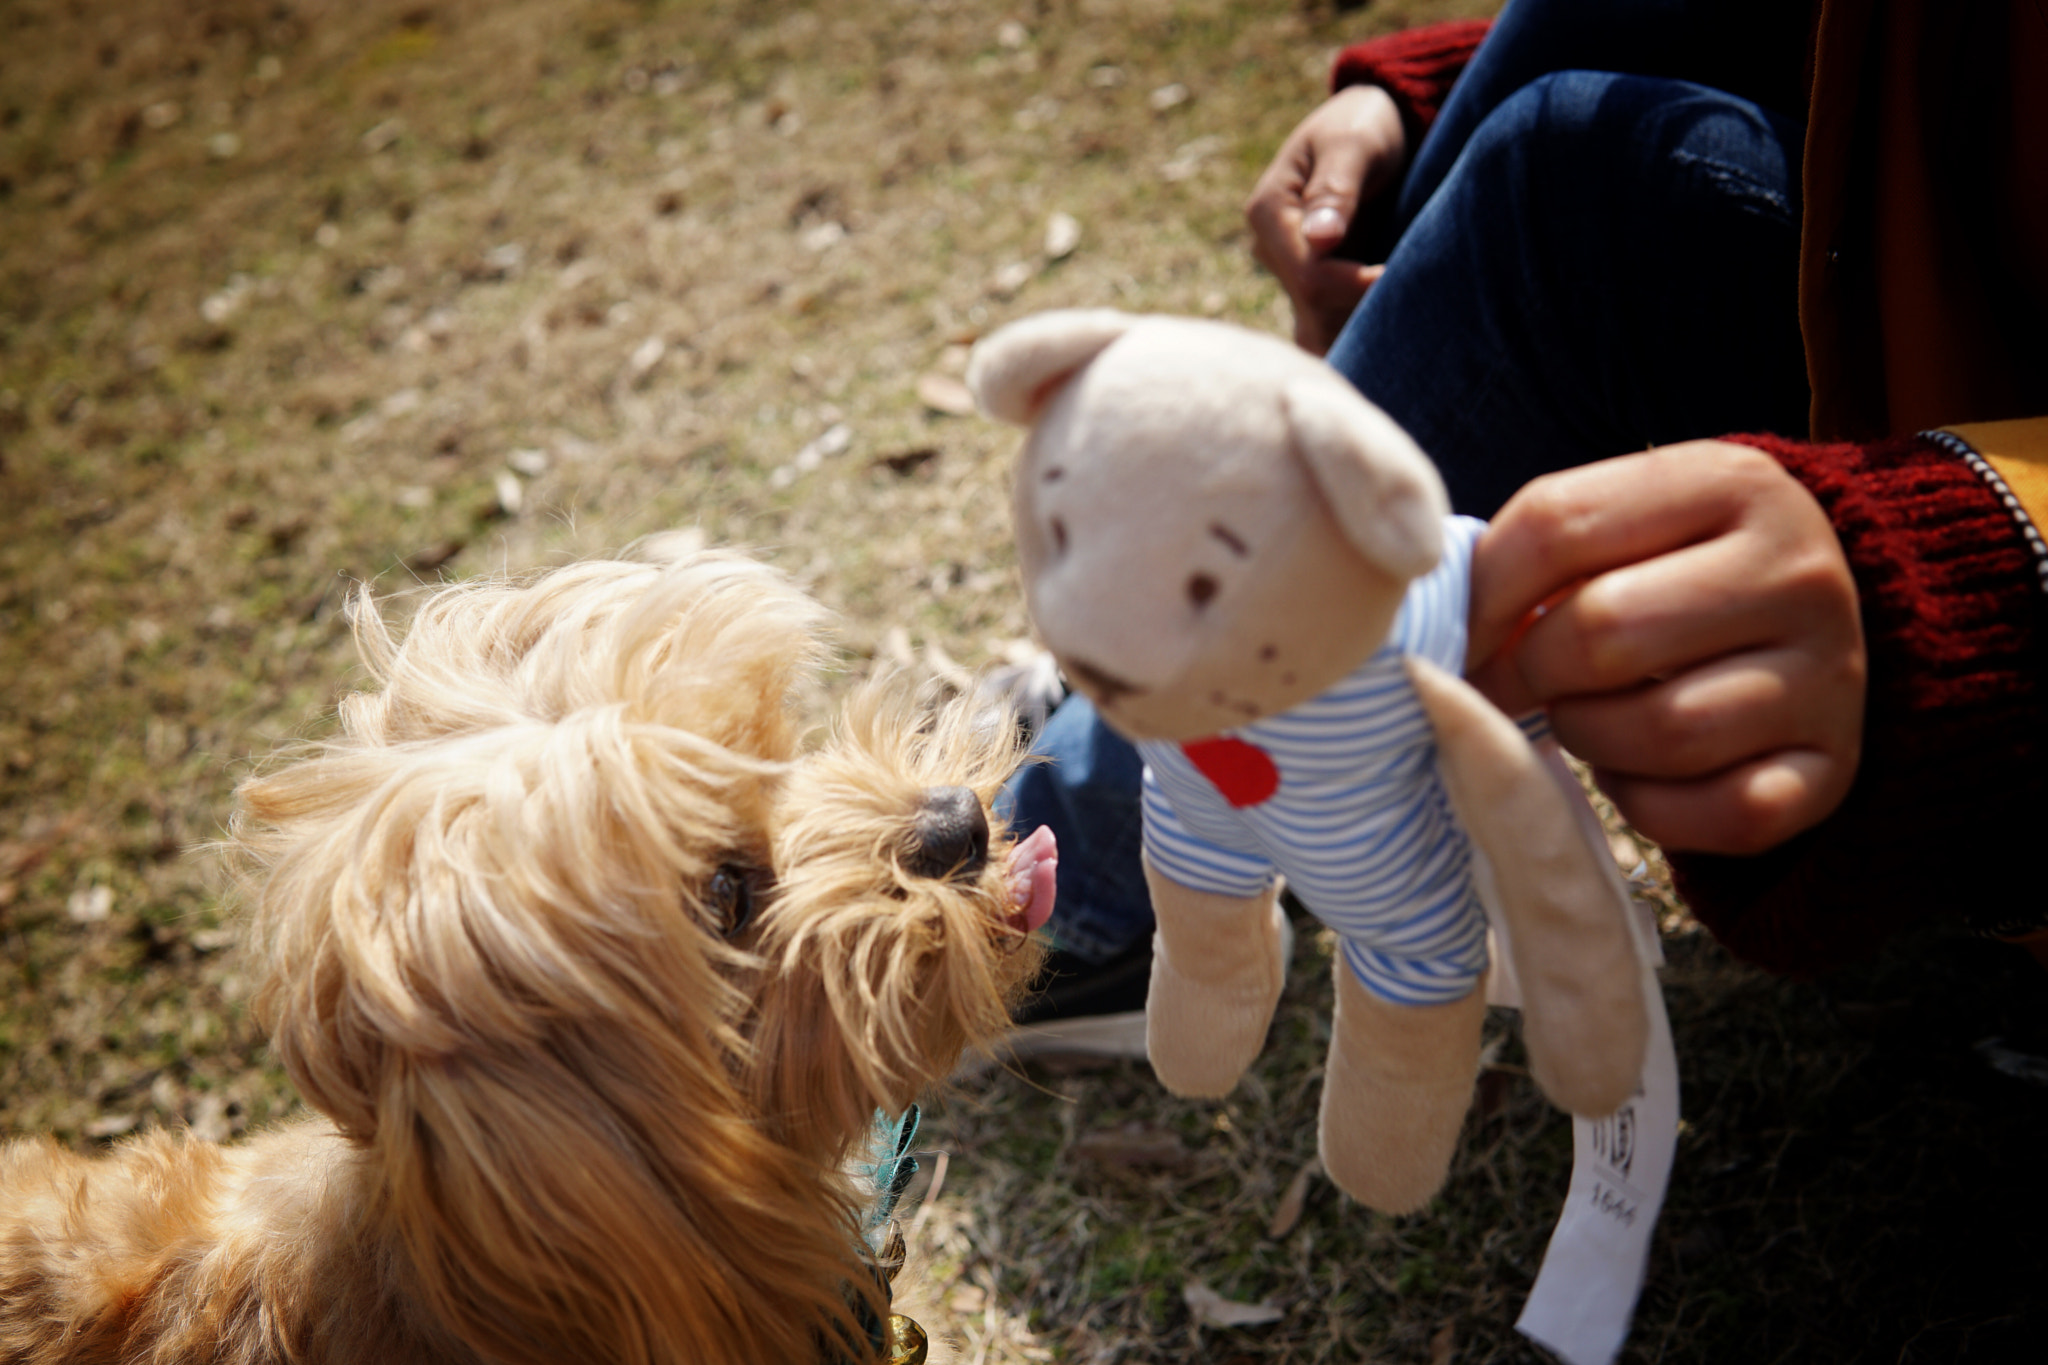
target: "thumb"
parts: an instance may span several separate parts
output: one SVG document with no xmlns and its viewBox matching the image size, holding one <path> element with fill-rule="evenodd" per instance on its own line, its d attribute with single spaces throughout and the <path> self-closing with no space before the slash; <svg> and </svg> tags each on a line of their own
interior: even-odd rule
<svg viewBox="0 0 2048 1365">
<path fill-rule="evenodd" d="M 1571 598 L 1591 575 L 1560 568 L 1542 556 L 1548 544 L 1538 528 L 1517 515 L 1518 506 L 1512 501 L 1490 524 L 1473 551 L 1466 679 L 1509 715 L 1520 715 L 1546 702 L 1530 686 L 1520 668 L 1520 649 L 1530 634 L 1542 629 L 1547 617 Z"/>
<path fill-rule="evenodd" d="M 1342 242 L 1358 207 L 1367 160 L 1366 148 L 1354 140 L 1330 139 L 1313 148 L 1314 156 L 1311 172 L 1301 194 L 1304 211 L 1301 230 L 1312 249 L 1324 254 Z"/>
<path fill-rule="evenodd" d="M 1466 680 L 1507 715 L 1519 717 L 1544 705 L 1545 700 L 1536 693 L 1521 672 L 1518 647 L 1528 632 L 1536 626 L 1552 605 L 1554 598 L 1532 607 L 1510 629 L 1506 639 L 1491 647 L 1481 639 L 1476 626 L 1467 665 Z"/>
</svg>

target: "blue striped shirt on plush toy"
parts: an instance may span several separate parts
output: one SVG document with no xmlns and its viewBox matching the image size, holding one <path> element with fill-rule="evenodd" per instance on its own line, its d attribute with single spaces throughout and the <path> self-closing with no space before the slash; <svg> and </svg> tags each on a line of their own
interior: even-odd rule
<svg viewBox="0 0 2048 1365">
<path fill-rule="evenodd" d="M 1192 889 L 1238 898 L 1263 891 L 1279 871 L 1299 900 L 1342 937 L 1345 958 L 1366 988 L 1396 1003 L 1429 1004 L 1461 999 L 1487 967 L 1486 921 L 1472 874 L 1472 850 L 1437 773 L 1434 733 L 1400 661 L 1416 654 L 1454 674 L 1463 673 L 1472 547 L 1485 524 L 1452 516 L 1446 519 L 1444 555 L 1436 569 L 1411 584 L 1385 646 L 1324 694 L 1283 713 L 1199 742 L 1144 741 L 1144 848 L 1157 872 Z"/>
</svg>

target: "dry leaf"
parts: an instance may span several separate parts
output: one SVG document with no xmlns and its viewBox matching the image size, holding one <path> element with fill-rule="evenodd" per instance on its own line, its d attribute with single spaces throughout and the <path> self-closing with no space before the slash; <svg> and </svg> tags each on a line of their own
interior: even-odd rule
<svg viewBox="0 0 2048 1365">
<path fill-rule="evenodd" d="M 916 382 L 916 396 L 925 406 L 937 412 L 958 416 L 970 415 L 976 410 L 972 394 L 961 380 L 939 372 L 926 372 Z"/>
<path fill-rule="evenodd" d="M 1076 1157 L 1108 1168 L 1184 1171 L 1192 1168 L 1193 1156 L 1175 1133 L 1133 1122 L 1114 1130 L 1087 1134 L 1076 1141 L 1073 1150 Z"/>
<path fill-rule="evenodd" d="M 365 151 L 374 154 L 387 149 L 397 142 L 402 134 L 404 126 L 401 120 L 393 118 L 375 125 L 361 136 L 361 145 Z"/>
<path fill-rule="evenodd" d="M 815 224 L 803 230 L 799 236 L 799 242 L 805 249 L 814 253 L 822 253 L 846 239 L 849 234 L 845 225 L 835 220 L 827 220 Z"/>
<path fill-rule="evenodd" d="M 1280 1321 L 1285 1315 L 1283 1310 L 1270 1302 L 1250 1303 L 1227 1300 L 1200 1280 L 1191 1280 L 1184 1286 L 1183 1297 L 1196 1321 L 1205 1325 L 1217 1327 L 1237 1327 L 1262 1325 Z"/>
<path fill-rule="evenodd" d="M 966 695 L 973 691 L 974 682 L 973 675 L 960 665 L 936 642 L 926 644 L 923 661 L 926 671 L 959 694 Z"/>
<path fill-rule="evenodd" d="M 141 1116 L 135 1112 L 102 1116 L 87 1122 L 83 1128 L 84 1135 L 91 1138 L 105 1138 L 123 1136 L 139 1126 Z"/>
<path fill-rule="evenodd" d="M 853 432 L 850 425 L 844 422 L 836 422 L 805 446 L 795 455 L 794 462 L 798 468 L 807 472 L 818 467 L 824 459 L 844 453 L 851 445 Z"/>
<path fill-rule="evenodd" d="M 1052 260 L 1060 260 L 1073 252 L 1080 242 L 1081 230 L 1079 220 L 1066 212 L 1056 212 L 1049 217 L 1045 237 L 1044 250 L 1047 257 Z"/>
<path fill-rule="evenodd" d="M 1165 179 L 1176 182 L 1187 180 L 1198 174 L 1209 161 L 1227 145 L 1221 137 L 1205 135 L 1179 147 L 1172 158 L 1161 167 L 1161 173 Z"/>
<path fill-rule="evenodd" d="M 229 1118 L 227 1102 L 218 1094 L 206 1094 L 196 1098 L 192 1104 L 188 1119 L 189 1130 L 194 1138 L 209 1142 L 224 1142 L 233 1136 L 233 1128 Z"/>
<path fill-rule="evenodd" d="M 1455 1346 L 1455 1327 L 1453 1323 L 1446 1323 L 1432 1338 L 1430 1349 L 1430 1365 L 1448 1365 L 1453 1358 Z"/>
<path fill-rule="evenodd" d="M 628 365 L 631 375 L 636 378 L 646 376 L 664 357 L 667 350 L 665 339 L 659 336 L 650 336 L 641 342 L 629 356 Z"/>
<path fill-rule="evenodd" d="M 1631 872 L 1641 868 L 1644 860 L 1641 848 L 1630 835 L 1617 831 L 1609 831 L 1607 835 L 1609 849 L 1614 860 L 1624 872 Z"/>
<path fill-rule="evenodd" d="M 900 625 L 888 628 L 878 652 L 878 659 L 889 665 L 906 670 L 916 667 L 916 658 L 907 629 Z"/>
<path fill-rule="evenodd" d="M 41 864 L 53 850 L 84 827 L 84 820 L 74 812 L 58 820 L 32 819 L 22 828 L 20 839 L 0 841 L 0 875 L 12 877 L 32 870 Z"/>
<path fill-rule="evenodd" d="M 464 547 L 465 541 L 450 539 L 436 542 L 421 549 L 405 560 L 406 567 L 414 573 L 424 574 L 438 569 L 454 558 Z"/>
<path fill-rule="evenodd" d="M 1297 1226 L 1304 1211 L 1306 1197 L 1312 1181 L 1322 1173 L 1320 1159 L 1311 1157 L 1294 1175 L 1282 1196 L 1267 1229 L 1267 1237 L 1277 1240 L 1285 1237 Z"/>
<path fill-rule="evenodd" d="M 874 462 L 900 476 L 908 476 L 927 469 L 940 455 L 939 448 L 927 446 L 910 449 L 881 456 Z"/>
<path fill-rule="evenodd" d="M 992 276 L 989 287 L 991 292 L 997 296 L 1006 299 L 1012 296 L 1030 282 L 1036 272 L 1035 268 L 1030 262 L 1018 261 L 1001 266 Z"/>
<path fill-rule="evenodd" d="M 1163 112 L 1186 102 L 1190 97 L 1190 91 L 1185 84 L 1175 82 L 1157 88 L 1148 96 L 1148 103 L 1153 110 Z"/>
<path fill-rule="evenodd" d="M 504 515 L 515 518 L 523 507 L 523 485 L 516 475 L 508 471 L 499 471 L 494 477 L 494 488 L 498 507 Z"/>
<path fill-rule="evenodd" d="M 110 918 L 113 896 L 112 889 L 101 884 L 76 889 L 67 900 L 67 917 L 77 923 L 90 923 L 103 922 Z"/>
</svg>

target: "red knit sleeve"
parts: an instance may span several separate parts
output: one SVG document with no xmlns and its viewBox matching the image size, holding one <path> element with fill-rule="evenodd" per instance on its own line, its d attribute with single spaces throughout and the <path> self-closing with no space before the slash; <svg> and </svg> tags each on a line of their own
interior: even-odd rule
<svg viewBox="0 0 2048 1365">
<path fill-rule="evenodd" d="M 1492 25 L 1490 20 L 1465 20 L 1433 24 L 1385 35 L 1349 46 L 1339 54 L 1331 74 L 1332 92 L 1357 84 L 1375 84 L 1387 89 L 1400 109 L 1413 147 L 1433 122 L 1453 84 Z"/>
<path fill-rule="evenodd" d="M 1759 858 L 1672 853 L 1677 886 L 1696 914 L 1735 954 L 1771 969 L 1805 976 L 1866 954 L 1885 936 L 1921 919 L 1952 915 L 1985 928 L 2041 907 L 2045 894 L 2032 856 L 2048 806 L 2048 594 L 2023 514 L 1957 441 L 1937 435 L 1894 438 L 1868 445 L 1807 443 L 1766 436 L 1732 437 L 1771 454 L 1818 499 L 1837 531 L 1857 583 L 1869 662 L 1864 741 L 1857 778 L 1844 805 L 1823 824 Z"/>
</svg>

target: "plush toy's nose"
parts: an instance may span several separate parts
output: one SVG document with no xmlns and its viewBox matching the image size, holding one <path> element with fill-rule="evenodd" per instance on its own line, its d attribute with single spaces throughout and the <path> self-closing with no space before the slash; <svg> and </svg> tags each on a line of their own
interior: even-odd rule
<svg viewBox="0 0 2048 1365">
<path fill-rule="evenodd" d="M 936 879 L 970 877 L 980 872 L 988 860 L 990 831 L 980 798 L 971 789 L 957 785 L 929 789 L 924 793 L 912 829 L 914 848 L 904 866 L 915 875 Z"/>
</svg>

